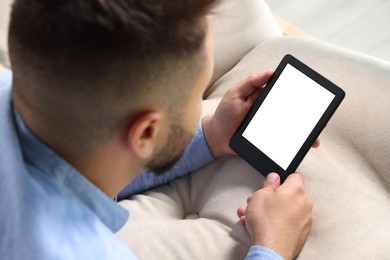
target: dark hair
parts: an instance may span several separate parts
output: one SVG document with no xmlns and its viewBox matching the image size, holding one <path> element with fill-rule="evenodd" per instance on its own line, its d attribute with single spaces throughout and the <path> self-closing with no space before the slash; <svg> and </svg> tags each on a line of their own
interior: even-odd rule
<svg viewBox="0 0 390 260">
<path fill-rule="evenodd" d="M 74 120 L 73 124 L 92 124 L 94 128 L 116 124 L 123 114 L 117 113 L 121 103 L 135 102 L 154 88 L 169 88 L 169 80 L 176 77 L 186 80 L 199 69 L 194 64 L 194 60 L 204 43 L 206 25 L 204 17 L 216 0 L 15 0 L 12 11 L 9 32 L 9 46 L 11 63 L 14 73 L 14 89 L 29 106 L 38 113 L 52 113 L 51 120 L 57 115 L 56 120 Z M 67 96 L 69 102 L 72 97 L 73 106 L 57 100 L 63 96 Z M 106 106 L 100 110 L 98 106 Z M 59 110 L 63 114 L 58 117 Z M 156 80 L 162 83 L 156 85 Z M 65 110 L 64 105 L 69 105 Z"/>
<path fill-rule="evenodd" d="M 13 5 L 10 28 L 11 45 L 17 43 L 30 51 L 40 53 L 46 56 L 53 51 L 58 55 L 80 54 L 87 55 L 96 55 L 95 51 L 102 51 L 106 48 L 110 48 L 119 55 L 123 52 L 137 55 L 146 55 L 164 52 L 175 53 L 194 53 L 202 43 L 204 36 L 204 27 L 201 20 L 215 0 L 68 0 L 16 0 Z"/>
</svg>

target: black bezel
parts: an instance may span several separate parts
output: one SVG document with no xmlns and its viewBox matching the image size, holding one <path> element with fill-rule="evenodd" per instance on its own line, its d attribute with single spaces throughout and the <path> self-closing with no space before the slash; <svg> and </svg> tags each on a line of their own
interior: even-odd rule
<svg viewBox="0 0 390 260">
<path fill-rule="evenodd" d="M 330 119 L 341 103 L 345 96 L 345 92 L 340 88 L 330 81 L 303 63 L 291 55 L 289 54 L 284 57 L 267 84 L 256 100 L 254 104 L 245 118 L 233 136 L 230 141 L 230 146 L 239 156 L 245 160 L 257 170 L 265 176 L 271 172 L 275 172 L 280 175 L 282 182 L 287 178 L 289 174 L 295 172 L 301 162 Z M 335 97 L 322 116 L 303 144 L 286 170 L 282 168 L 270 158 L 246 139 L 242 135 L 247 126 L 250 122 L 265 99 L 275 83 L 283 71 L 287 64 L 289 64 L 297 69 L 310 78 L 335 95 Z"/>
</svg>

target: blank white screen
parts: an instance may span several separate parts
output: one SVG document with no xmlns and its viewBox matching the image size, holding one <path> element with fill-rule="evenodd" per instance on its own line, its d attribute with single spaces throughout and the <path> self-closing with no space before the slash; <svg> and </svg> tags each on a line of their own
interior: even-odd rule
<svg viewBox="0 0 390 260">
<path fill-rule="evenodd" d="M 247 127 L 243 133 L 243 137 L 245 138 L 270 158 L 282 168 L 286 170 L 313 129 L 334 98 L 336 96 L 289 64 L 287 65 Z"/>
</svg>

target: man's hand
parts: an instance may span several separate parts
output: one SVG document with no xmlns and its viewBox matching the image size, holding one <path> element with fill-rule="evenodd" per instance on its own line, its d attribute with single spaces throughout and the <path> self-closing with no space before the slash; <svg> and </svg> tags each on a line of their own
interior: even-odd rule
<svg viewBox="0 0 390 260">
<path fill-rule="evenodd" d="M 280 177 L 274 173 L 270 173 L 263 183 L 263 189 L 259 190 L 252 195 L 248 197 L 248 204 L 239 208 L 237 212 L 241 222 L 245 225 L 251 237 L 253 245 L 261 245 L 271 249 L 277 253 L 285 259 L 292 259 L 298 255 L 306 240 L 312 224 L 312 212 L 313 204 L 307 193 L 301 176 L 297 173 L 290 175 L 282 185 L 280 185 Z"/>
<path fill-rule="evenodd" d="M 212 155 L 216 158 L 225 155 L 235 155 L 234 151 L 230 150 L 229 143 L 231 138 L 249 111 L 256 99 L 263 89 L 265 85 L 269 80 L 273 73 L 273 70 L 269 70 L 265 72 L 253 75 L 241 82 L 236 86 L 229 89 L 222 99 L 214 115 L 205 117 L 202 122 L 204 134 Z M 316 148 L 320 145 L 318 138 L 312 146 Z"/>
<path fill-rule="evenodd" d="M 229 148 L 229 141 L 241 123 L 265 85 L 273 74 L 273 70 L 270 70 L 263 73 L 253 75 L 241 82 L 236 86 L 229 89 L 225 94 L 216 110 L 214 116 L 210 116 L 203 118 L 202 124 L 206 140 L 212 153 L 215 158 L 221 156 L 229 154 L 236 154 Z"/>
</svg>

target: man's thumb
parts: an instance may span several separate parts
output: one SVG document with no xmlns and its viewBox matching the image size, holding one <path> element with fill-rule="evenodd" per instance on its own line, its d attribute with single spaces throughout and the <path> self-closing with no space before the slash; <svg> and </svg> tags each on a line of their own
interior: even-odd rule
<svg viewBox="0 0 390 260">
<path fill-rule="evenodd" d="M 266 178 L 263 182 L 263 188 L 267 187 L 276 188 L 280 186 L 280 178 L 278 174 L 273 172 L 271 173 L 269 173 Z"/>
</svg>

